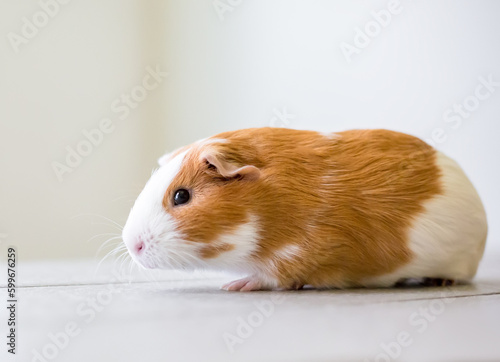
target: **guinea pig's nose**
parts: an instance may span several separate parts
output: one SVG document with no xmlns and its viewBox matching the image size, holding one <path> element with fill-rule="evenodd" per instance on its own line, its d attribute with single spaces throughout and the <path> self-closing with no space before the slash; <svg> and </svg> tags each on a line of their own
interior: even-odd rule
<svg viewBox="0 0 500 362">
<path fill-rule="evenodd" d="M 145 245 L 143 241 L 140 239 L 139 239 L 135 247 L 135 251 L 138 255 L 145 249 Z"/>
</svg>

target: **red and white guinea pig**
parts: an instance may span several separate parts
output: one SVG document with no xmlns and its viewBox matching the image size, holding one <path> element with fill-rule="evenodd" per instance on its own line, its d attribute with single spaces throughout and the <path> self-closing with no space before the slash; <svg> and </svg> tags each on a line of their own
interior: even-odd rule
<svg viewBox="0 0 500 362">
<path fill-rule="evenodd" d="M 484 250 L 487 233 L 487 221 L 482 203 L 472 184 L 457 163 L 414 136 L 386 130 L 354 130 L 330 134 L 279 128 L 256 128 L 223 133 L 179 149 L 160 158 L 160 168 L 153 174 L 133 206 L 123 232 L 123 239 L 133 259 L 145 268 L 207 268 L 245 273 L 249 277 L 226 284 L 223 289 L 243 291 L 276 288 L 298 288 L 304 285 L 316 287 L 384 287 L 411 278 L 428 278 L 458 281 L 468 281 L 474 277 Z"/>
</svg>

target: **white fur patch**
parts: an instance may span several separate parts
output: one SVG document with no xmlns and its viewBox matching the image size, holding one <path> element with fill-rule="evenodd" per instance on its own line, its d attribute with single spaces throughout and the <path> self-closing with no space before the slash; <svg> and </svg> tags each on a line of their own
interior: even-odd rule
<svg viewBox="0 0 500 362">
<path fill-rule="evenodd" d="M 328 132 L 321 132 L 320 134 L 329 139 L 336 140 L 341 138 L 341 135 L 337 134 L 338 133 Z"/>
<path fill-rule="evenodd" d="M 156 260 L 155 255 L 155 249 L 157 248 L 158 240 L 178 238 L 177 228 L 173 219 L 163 208 L 162 202 L 165 193 L 169 185 L 181 169 L 182 164 L 187 151 L 185 151 L 175 157 L 169 162 L 154 172 L 136 201 L 130 213 L 122 233 L 123 239 L 133 259 L 140 264 L 148 268 L 157 267 L 161 260 Z M 135 247 L 139 238 L 143 240 L 146 245 L 146 251 L 139 257 L 129 250 Z"/>
<path fill-rule="evenodd" d="M 225 252 L 223 252 L 214 258 L 200 259 L 199 266 L 212 269 L 218 269 L 230 271 L 245 271 L 249 270 L 248 264 L 250 255 L 251 255 L 257 250 L 260 233 L 258 222 L 258 218 L 254 215 L 250 215 L 248 221 L 238 226 L 233 232 L 226 234 L 220 236 L 217 240 L 213 241 L 214 245 L 221 245 L 228 244 L 233 246 L 233 249 Z"/>
<path fill-rule="evenodd" d="M 288 245 L 287 245 L 280 249 L 275 252 L 275 257 L 282 260 L 287 261 L 293 260 L 300 259 L 302 254 L 301 248 L 297 245 L 292 244 Z"/>
<path fill-rule="evenodd" d="M 181 146 L 180 148 L 178 148 L 173 151 L 167 153 L 160 157 L 157 162 L 158 162 L 159 166 L 163 166 L 167 164 L 172 158 L 173 154 L 174 154 L 182 148 Z"/>
<path fill-rule="evenodd" d="M 274 288 L 278 286 L 278 281 L 276 277 L 279 273 L 278 266 L 280 263 L 284 263 L 300 259 L 302 256 L 302 250 L 299 245 L 291 244 L 290 245 L 286 245 L 280 249 L 274 252 L 272 258 L 266 260 L 259 264 L 259 270 L 254 270 L 254 275 L 258 276 L 260 280 L 264 281 L 264 285 L 265 285 L 269 288 Z"/>
<path fill-rule="evenodd" d="M 217 244 L 229 244 L 234 246 L 233 250 L 223 252 L 216 257 L 206 259 L 199 257 L 193 262 L 192 267 L 213 270 L 220 270 L 245 275 L 251 275 L 259 280 L 263 288 L 274 288 L 278 286 L 278 281 L 274 276 L 276 271 L 272 268 L 268 268 L 264 265 L 258 264 L 250 260 L 250 256 L 256 252 L 258 248 L 258 241 L 260 237 L 260 229 L 258 219 L 255 215 L 250 215 L 247 222 L 239 226 L 236 230 L 231 233 L 220 236 L 214 243 Z"/>
<path fill-rule="evenodd" d="M 409 233 L 409 245 L 414 255 L 410 263 L 391 274 L 366 280 L 366 284 L 372 286 L 388 286 L 404 278 L 419 278 L 426 277 L 468 281 L 474 276 L 483 254 L 487 235 L 487 224 L 486 215 L 481 201 L 474 187 L 457 163 L 438 151 L 437 156 L 437 165 L 441 169 L 444 194 L 436 196 L 425 204 L 425 211 L 416 218 Z"/>
</svg>

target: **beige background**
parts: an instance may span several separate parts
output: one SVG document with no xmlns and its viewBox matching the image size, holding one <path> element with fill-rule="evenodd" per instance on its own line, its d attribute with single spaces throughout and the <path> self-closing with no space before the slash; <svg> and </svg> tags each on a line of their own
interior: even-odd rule
<svg viewBox="0 0 500 362">
<path fill-rule="evenodd" d="M 473 94 L 481 76 L 500 80 L 500 3 L 493 1 L 470 1 L 401 3 L 402 11 L 348 63 L 339 46 L 344 42 L 352 43 L 357 27 L 363 28 L 373 17 L 370 12 L 388 8 L 387 1 L 278 1 L 272 0 L 232 1 L 221 20 L 212 1 L 88 0 L 59 5 L 58 13 L 15 53 L 8 39 L 9 32 L 20 34 L 24 16 L 29 19 L 42 9 L 38 2 L 4 2 L 0 15 L 0 113 L 0 243 L 17 245 L 21 259 L 73 258 L 94 256 L 102 242 L 116 232 L 114 222 L 123 225 L 133 201 L 163 152 L 221 131 L 238 128 L 273 125 L 331 131 L 352 128 L 391 128 L 426 138 L 438 129 L 448 138 L 437 146 L 459 161 L 476 185 L 486 205 L 491 226 L 488 248 L 500 249 L 499 141 L 500 87 L 455 129 L 443 121 L 443 112 Z M 115 128 L 77 167 L 60 182 L 52 168 L 52 162 L 64 162 L 67 147 L 76 147 L 84 138 L 82 131 L 96 128 L 102 118 L 110 118 Z M 148 66 L 170 72 L 169 76 L 155 89 L 123 120 L 110 108 L 114 101 L 142 83 Z M 285 111 L 292 115 L 284 121 L 272 118 Z"/>
</svg>

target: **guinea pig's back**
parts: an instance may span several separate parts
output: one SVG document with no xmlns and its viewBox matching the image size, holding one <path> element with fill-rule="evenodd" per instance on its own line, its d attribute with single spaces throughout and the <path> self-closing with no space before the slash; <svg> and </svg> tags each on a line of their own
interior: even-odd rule
<svg viewBox="0 0 500 362">
<path fill-rule="evenodd" d="M 350 264 L 344 266 L 344 270 L 351 269 L 344 275 L 353 285 L 390 286 L 401 279 L 425 277 L 467 281 L 474 276 L 483 254 L 487 233 L 487 219 L 481 200 L 473 185 L 457 163 L 416 137 L 388 130 L 354 130 L 339 133 L 333 144 L 331 188 L 326 190 L 332 205 L 332 214 L 345 220 L 345 234 L 357 244 L 345 258 Z M 362 274 L 379 276 L 359 278 Z M 345 245 L 351 241 L 346 238 L 341 242 Z"/>
</svg>

